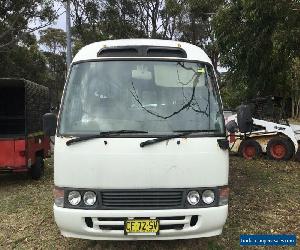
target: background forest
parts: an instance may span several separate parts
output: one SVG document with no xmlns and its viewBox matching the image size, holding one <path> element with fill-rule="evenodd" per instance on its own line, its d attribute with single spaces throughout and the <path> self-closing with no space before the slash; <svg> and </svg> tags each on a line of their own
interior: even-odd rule
<svg viewBox="0 0 300 250">
<path fill-rule="evenodd" d="M 139 0 L 71 0 L 72 36 L 73 55 L 84 45 L 97 41 L 109 39 L 132 38 L 149 38 L 170 39 L 189 42 L 203 48 L 210 57 L 219 76 L 221 92 L 225 106 L 233 108 L 242 102 L 258 97 L 273 95 L 280 96 L 291 101 L 292 117 L 300 119 L 300 0 L 151 0 L 147 1 Z M 2 0 L 0 7 L 0 77 L 22 77 L 50 87 L 51 92 L 52 106 L 58 106 L 66 75 L 66 35 L 63 30 L 51 27 L 58 17 L 57 5 L 63 6 L 61 2 L 50 0 Z"/>
</svg>

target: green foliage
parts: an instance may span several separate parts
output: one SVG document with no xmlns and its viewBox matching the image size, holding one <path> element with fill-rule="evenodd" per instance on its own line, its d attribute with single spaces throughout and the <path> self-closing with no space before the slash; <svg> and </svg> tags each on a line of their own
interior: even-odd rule
<svg viewBox="0 0 300 250">
<path fill-rule="evenodd" d="M 93 0 L 87 1 L 72 0 L 74 8 L 72 15 L 73 17 L 73 25 L 72 32 L 74 39 L 74 52 L 78 51 L 80 47 L 93 42 L 110 39 L 114 39 L 140 37 L 145 37 L 145 33 L 140 28 L 138 21 L 139 15 L 137 5 L 133 0 L 111 0 L 103 1 L 102 5 L 97 1 Z"/>
<path fill-rule="evenodd" d="M 52 28 L 48 28 L 40 31 L 40 38 L 39 43 L 49 49 L 43 53 L 46 59 L 48 72 L 49 76 L 48 83 L 49 88 L 50 86 L 50 94 L 52 103 L 54 106 L 58 106 L 60 102 L 61 95 L 63 88 L 65 80 L 66 74 L 66 57 L 65 53 L 66 43 L 66 34 L 63 30 L 59 29 Z"/>
<path fill-rule="evenodd" d="M 66 77 L 66 56 L 65 52 L 57 53 L 47 51 L 42 53 L 45 56 L 47 64 L 47 69 L 48 77 L 47 86 L 49 87 L 51 100 L 53 106 L 58 107 L 60 103 L 61 96 L 63 89 Z"/>
<path fill-rule="evenodd" d="M 244 89 L 245 96 L 241 95 L 239 99 L 246 98 L 252 98 L 256 96 L 275 95 L 283 96 L 288 95 L 287 85 L 288 73 L 291 64 L 291 60 L 299 51 L 299 47 L 296 45 L 299 38 L 300 11 L 294 10 L 296 1 L 274 0 L 250 0 L 246 1 L 242 0 L 229 1 L 229 2 L 219 9 L 218 13 L 214 21 L 214 27 L 221 55 L 221 62 L 229 68 L 227 80 L 233 89 Z"/>
<path fill-rule="evenodd" d="M 40 38 L 39 43 L 45 46 L 51 51 L 55 54 L 58 50 L 62 50 L 66 48 L 66 33 L 61 29 L 52 28 L 48 28 L 43 30 L 42 30 L 38 33 L 40 33 Z"/>
<path fill-rule="evenodd" d="M 16 46 L 12 49 L 4 53 L 0 53 L 1 58 L 0 69 L 0 77 L 9 77 L 24 78 L 47 86 L 49 77 L 47 70 L 46 63 L 46 59 L 43 55 L 39 50 L 36 44 L 28 47 Z"/>
<path fill-rule="evenodd" d="M 223 0 L 210 1 L 208 0 L 189 0 L 185 2 L 182 21 L 178 24 L 178 31 L 182 34 L 178 39 L 189 42 L 197 45 L 203 49 L 209 55 L 216 71 L 219 60 L 220 53 L 219 50 L 212 24 L 215 14 L 222 4 L 226 2 Z"/>
<path fill-rule="evenodd" d="M 54 1 L 50 0 L 43 1 L 41 0 L 16 0 L 12 1 L 8 0 L 6 1 L 1 1 L 0 8 L 0 77 L 9 77 L 24 78 L 46 86 L 50 86 L 51 74 L 48 67 L 49 64 L 47 58 L 40 50 L 37 43 L 36 38 L 33 32 L 42 28 L 50 24 L 56 18 L 56 14 L 53 9 Z"/>
<path fill-rule="evenodd" d="M 48 0 L 44 1 L 42 0 L 8 0 L 4 1 L 1 1 L 0 6 L 0 51 L 6 50 L 16 44 L 23 39 L 25 35 L 41 28 L 46 24 L 53 21 L 56 16 L 53 10 L 54 0 Z M 37 23 L 41 24 L 31 29 L 29 25 L 31 21 L 35 21 Z"/>
<path fill-rule="evenodd" d="M 220 63 L 229 70 L 222 79 L 222 87 L 221 92 L 226 106 L 234 107 L 242 102 L 257 96 L 276 95 L 292 98 L 294 109 L 297 110 L 297 105 L 300 95 L 297 89 L 300 51 L 299 43 L 300 35 L 300 2 L 296 0 L 218 0 L 214 1 L 206 0 L 153 0 L 147 1 L 135 0 L 71 0 L 72 4 L 71 13 L 73 24 L 72 30 L 73 50 L 74 55 L 84 45 L 94 42 L 108 39 L 131 38 L 151 38 L 172 39 L 190 42 L 204 49 L 211 59 L 216 70 Z M 37 44 L 33 31 L 40 29 L 55 20 L 54 0 L 7 0 L 0 3 L 0 77 L 22 77 L 50 86 L 54 103 L 59 103 L 60 95 L 66 74 L 65 59 L 66 35 L 64 31 L 58 29 L 50 28 L 40 31 L 40 38 L 38 42 L 45 51 L 41 52 Z M 33 21 L 38 25 L 33 28 Z"/>
<path fill-rule="evenodd" d="M 289 71 L 288 84 L 289 89 L 289 93 L 291 97 L 292 101 L 292 117 L 298 119 L 300 118 L 300 57 L 297 57 L 292 60 L 292 64 Z"/>
<path fill-rule="evenodd" d="M 247 86 L 245 82 L 239 82 L 239 84 L 235 84 L 234 80 L 230 77 L 229 78 L 227 74 L 222 80 L 225 82 L 225 86 L 221 88 L 221 93 L 224 109 L 234 109 L 242 103 L 247 99 Z"/>
<path fill-rule="evenodd" d="M 201 47 L 208 53 L 212 60 L 216 69 L 219 57 L 219 52 L 215 38 L 214 32 L 211 25 L 212 17 L 219 7 L 226 0 L 218 0 L 212 2 L 208 0 L 168 0 L 164 1 L 158 0 L 144 1 L 140 0 L 136 1 L 130 0 L 106 0 L 101 2 L 93 0 L 85 1 L 73 0 L 74 9 L 72 14 L 74 19 L 73 35 L 74 39 L 75 53 L 82 46 L 97 41 L 108 39 L 131 38 L 149 38 L 176 39 L 193 43 Z"/>
<path fill-rule="evenodd" d="M 102 30 L 103 34 L 107 34 L 109 38 L 117 39 L 126 38 L 143 37 L 145 36 L 143 31 L 137 29 L 137 24 L 136 19 L 137 11 L 134 2 L 129 0 L 124 1 L 120 1 L 112 0 L 114 1 L 109 1 L 107 6 L 101 13 L 100 26 Z M 116 6 L 120 6 L 117 9 Z"/>
</svg>

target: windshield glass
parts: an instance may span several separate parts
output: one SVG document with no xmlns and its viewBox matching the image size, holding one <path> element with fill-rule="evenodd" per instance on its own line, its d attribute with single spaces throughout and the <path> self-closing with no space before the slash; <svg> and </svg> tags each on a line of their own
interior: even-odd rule
<svg viewBox="0 0 300 250">
<path fill-rule="evenodd" d="M 73 65 L 70 75 L 62 108 L 60 127 L 59 132 L 63 135 L 99 134 L 99 132 L 117 130 L 136 130 L 149 132 L 144 137 L 155 134 L 165 135 L 188 130 L 204 130 L 208 133 L 218 134 L 224 133 L 222 113 L 220 109 L 213 70 L 209 64 L 181 61 L 149 61 L 135 60 L 117 61 L 103 61 L 85 62 Z"/>
</svg>

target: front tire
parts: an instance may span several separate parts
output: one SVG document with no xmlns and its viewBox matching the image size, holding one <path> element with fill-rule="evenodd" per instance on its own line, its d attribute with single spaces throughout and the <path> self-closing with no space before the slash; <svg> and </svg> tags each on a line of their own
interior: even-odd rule
<svg viewBox="0 0 300 250">
<path fill-rule="evenodd" d="M 240 156 L 241 156 L 246 159 L 249 160 L 257 158 L 262 155 L 262 149 L 259 143 L 256 141 L 252 139 L 248 139 L 242 141 L 239 148 L 239 152 Z"/>
<path fill-rule="evenodd" d="M 277 161 L 281 161 L 283 160 L 285 161 L 291 159 L 295 153 L 295 150 L 293 144 L 286 138 L 280 137 L 276 137 L 274 138 L 273 138 L 268 142 L 266 151 L 269 158 Z"/>
<path fill-rule="evenodd" d="M 44 173 L 44 161 L 42 157 L 41 156 L 37 156 L 36 159 L 36 161 L 34 165 L 32 166 L 31 171 L 31 175 L 32 179 L 37 180 L 39 180 L 41 178 Z"/>
</svg>

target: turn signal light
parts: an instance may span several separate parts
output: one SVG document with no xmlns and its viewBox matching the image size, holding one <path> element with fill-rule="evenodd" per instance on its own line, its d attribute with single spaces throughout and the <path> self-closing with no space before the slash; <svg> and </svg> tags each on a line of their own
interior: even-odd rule
<svg viewBox="0 0 300 250">
<path fill-rule="evenodd" d="M 63 207 L 64 201 L 64 191 L 63 189 L 58 187 L 54 187 L 53 193 L 54 197 L 54 201 L 55 205 L 59 207 Z"/>
<path fill-rule="evenodd" d="M 219 190 L 219 206 L 226 205 L 228 204 L 229 194 L 229 187 L 227 186 L 223 186 L 225 187 L 220 187 Z"/>
</svg>

